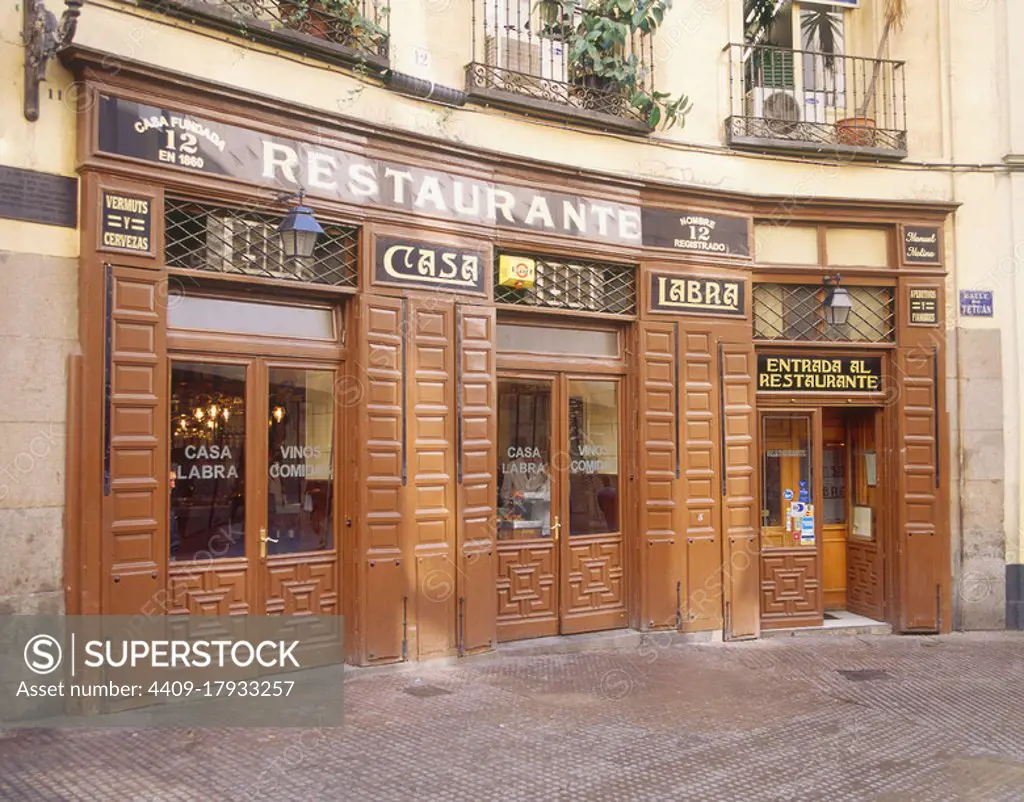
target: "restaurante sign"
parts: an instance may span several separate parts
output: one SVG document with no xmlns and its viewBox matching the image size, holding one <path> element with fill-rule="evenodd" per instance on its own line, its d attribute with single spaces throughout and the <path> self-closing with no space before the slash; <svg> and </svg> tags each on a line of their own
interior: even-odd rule
<svg viewBox="0 0 1024 802">
<path fill-rule="evenodd" d="M 382 206 L 445 219 L 545 232 L 606 242 L 639 245 L 643 243 L 640 207 L 492 181 L 488 181 L 373 158 L 357 153 L 268 134 L 103 94 L 99 103 L 99 150 L 106 154 L 128 157 L 196 172 L 234 178 L 282 190 L 305 189 L 310 196 L 324 196 L 350 203 Z"/>
<path fill-rule="evenodd" d="M 757 389 L 761 391 L 846 392 L 880 392 L 882 388 L 882 357 L 796 357 L 759 354 L 757 358 L 758 384 Z"/>
</svg>

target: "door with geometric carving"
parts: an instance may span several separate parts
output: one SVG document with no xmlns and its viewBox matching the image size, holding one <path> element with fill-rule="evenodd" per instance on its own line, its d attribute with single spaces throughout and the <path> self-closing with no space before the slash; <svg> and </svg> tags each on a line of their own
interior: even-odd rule
<svg viewBox="0 0 1024 802">
<path fill-rule="evenodd" d="M 620 510 L 620 443 L 621 385 L 617 377 L 558 374 L 511 374 L 498 377 L 498 628 L 500 641 L 606 629 L 626 626 L 623 528 Z"/>
<path fill-rule="evenodd" d="M 336 445 L 342 411 L 335 398 L 338 364 L 273 360 L 263 358 L 233 359 L 211 354 L 183 354 L 171 360 L 170 467 L 169 612 L 199 614 L 331 614 L 339 611 L 339 551 L 336 533 Z"/>
<path fill-rule="evenodd" d="M 818 436 L 818 412 L 799 413 L 767 412 L 761 414 L 761 623 L 764 628 L 820 626 L 824 618 L 819 541 L 821 526 L 821 511 L 817 512 L 820 478 Z"/>
</svg>

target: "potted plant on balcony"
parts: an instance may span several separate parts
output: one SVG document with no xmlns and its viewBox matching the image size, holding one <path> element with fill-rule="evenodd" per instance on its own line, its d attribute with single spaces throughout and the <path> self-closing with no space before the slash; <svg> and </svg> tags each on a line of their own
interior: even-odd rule
<svg viewBox="0 0 1024 802">
<path fill-rule="evenodd" d="M 652 129 L 662 125 L 665 129 L 684 122 L 691 105 L 685 94 L 673 99 L 669 93 L 655 91 L 646 85 L 647 68 L 628 46 L 637 35 L 650 35 L 660 26 L 672 0 L 563 0 L 562 4 L 578 21 L 569 38 L 569 71 L 571 79 L 581 90 L 584 106 L 622 113 L 633 108 Z"/>
<path fill-rule="evenodd" d="M 387 38 L 387 31 L 374 20 L 367 17 L 362 13 L 359 0 L 278 0 L 282 25 L 292 29 L 328 41 L 348 46 L 362 51 L 378 53 Z"/>
<path fill-rule="evenodd" d="M 882 57 L 889 38 L 894 29 L 901 30 L 906 20 L 907 12 L 907 0 L 885 0 L 884 24 L 873 65 L 872 75 L 866 92 L 853 117 L 837 120 L 835 124 L 837 139 L 841 144 L 870 147 L 875 145 L 876 120 L 868 115 L 869 108 L 874 100 L 877 83 L 882 62 Z"/>
</svg>

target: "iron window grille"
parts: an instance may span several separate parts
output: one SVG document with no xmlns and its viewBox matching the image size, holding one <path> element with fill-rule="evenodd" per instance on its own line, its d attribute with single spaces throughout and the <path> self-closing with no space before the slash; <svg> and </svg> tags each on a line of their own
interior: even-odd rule
<svg viewBox="0 0 1024 802">
<path fill-rule="evenodd" d="M 536 267 L 534 287 L 520 290 L 495 284 L 495 302 L 502 304 L 620 315 L 634 315 L 636 308 L 636 270 L 634 266 L 584 261 L 565 262 L 543 257 L 534 257 Z M 495 269 L 496 281 L 498 273 Z"/>
<path fill-rule="evenodd" d="M 828 342 L 863 342 L 886 343 L 895 341 L 896 325 L 894 291 L 891 287 L 844 286 L 848 292 L 853 306 L 846 324 L 826 324 L 824 313 L 825 289 L 820 285 L 761 283 L 755 283 L 753 287 L 753 323 L 755 339 L 768 340 Z"/>
<path fill-rule="evenodd" d="M 585 118 L 595 114 L 602 118 L 617 118 L 635 128 L 648 130 L 644 115 L 632 105 L 630 95 L 596 76 L 579 74 L 568 56 L 583 10 L 565 11 L 557 4 L 534 0 L 474 0 L 474 20 L 472 62 L 467 66 L 466 91 L 493 102 L 528 107 L 539 112 L 564 116 L 568 113 Z M 653 88 L 653 35 L 635 33 L 625 41 L 623 59 L 636 61 L 643 88 L 650 93 Z"/>
<path fill-rule="evenodd" d="M 357 284 L 358 228 L 344 224 L 320 221 L 325 233 L 318 238 L 312 257 L 306 259 L 285 257 L 277 228 L 283 217 L 234 208 L 209 205 L 185 199 L 168 197 L 165 203 L 165 261 L 168 266 L 212 273 L 301 282 L 338 287 L 353 287 Z"/>
<path fill-rule="evenodd" d="M 141 5 L 168 15 L 204 23 L 255 40 L 266 41 L 294 49 L 310 50 L 343 62 L 361 63 L 381 69 L 388 67 L 390 18 L 387 0 L 350 0 L 326 3 L 316 0 L 137 0 Z"/>
</svg>

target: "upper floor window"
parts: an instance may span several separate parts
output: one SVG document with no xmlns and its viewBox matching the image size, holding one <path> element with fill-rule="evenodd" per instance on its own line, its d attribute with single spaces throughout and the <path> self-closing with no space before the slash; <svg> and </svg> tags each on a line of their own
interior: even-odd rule
<svg viewBox="0 0 1024 802">
<path fill-rule="evenodd" d="M 140 4 L 166 14 L 204 23 L 252 39 L 288 49 L 311 53 L 328 60 L 350 65 L 357 64 L 377 70 L 388 68 L 389 36 L 389 10 L 386 0 L 140 0 Z"/>
<path fill-rule="evenodd" d="M 867 13 L 849 0 L 745 0 L 745 42 L 729 46 L 731 98 L 726 130 L 731 145 L 769 147 L 818 152 L 843 152 L 875 158 L 902 158 L 906 156 L 906 110 L 904 62 L 850 55 L 849 31 L 853 28 L 851 15 Z"/>
<path fill-rule="evenodd" d="M 476 7 L 472 59 L 467 68 L 467 91 L 478 101 L 524 109 L 539 115 L 563 119 L 567 117 L 598 126 L 645 133 L 658 126 L 681 121 L 690 105 L 685 97 L 673 98 L 654 92 L 653 34 L 662 21 L 666 6 L 664 0 L 641 3 L 630 0 L 473 0 Z"/>
</svg>

